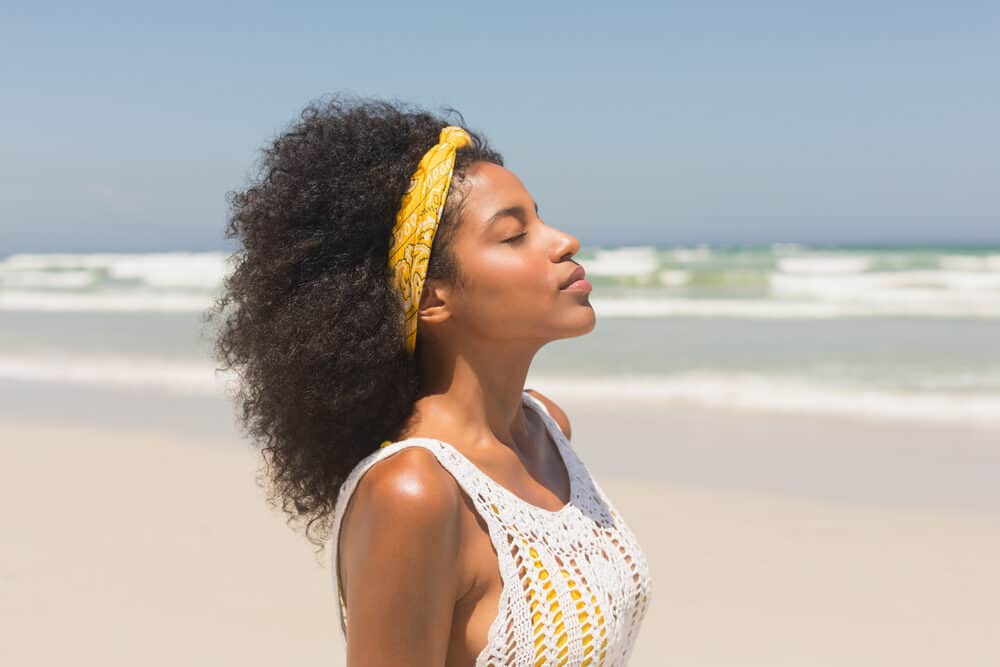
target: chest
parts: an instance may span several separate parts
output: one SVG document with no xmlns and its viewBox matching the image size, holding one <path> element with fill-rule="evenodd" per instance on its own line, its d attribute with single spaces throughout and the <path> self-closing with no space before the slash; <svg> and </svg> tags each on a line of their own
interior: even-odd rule
<svg viewBox="0 0 1000 667">
<path fill-rule="evenodd" d="M 462 575 L 469 589 L 456 603 L 447 665 L 529 664 L 545 657 L 554 663 L 577 664 L 590 658 L 594 663 L 621 664 L 644 613 L 651 583 L 645 559 L 627 528 L 611 507 L 582 504 L 583 511 L 555 512 L 509 512 L 510 507 L 496 507 L 489 497 L 468 502 L 463 517 Z M 516 657 L 517 662 L 503 662 Z"/>
</svg>

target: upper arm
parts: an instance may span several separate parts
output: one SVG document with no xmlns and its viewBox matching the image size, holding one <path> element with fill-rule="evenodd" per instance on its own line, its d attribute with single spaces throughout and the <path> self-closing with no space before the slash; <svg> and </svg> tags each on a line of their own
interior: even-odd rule
<svg viewBox="0 0 1000 667">
<path fill-rule="evenodd" d="M 454 482 L 431 453 L 419 448 L 407 448 L 374 465 L 359 482 L 343 520 L 341 536 L 342 569 L 347 615 L 347 667 L 401 665 L 440 667 L 445 663 L 454 607 L 459 586 L 456 575 L 460 541 L 459 524 L 460 497 Z"/>
<path fill-rule="evenodd" d="M 525 389 L 530 393 L 541 401 L 545 406 L 554 420 L 566 436 L 567 440 L 571 438 L 571 427 L 567 416 L 561 408 L 549 398 L 534 389 Z"/>
</svg>

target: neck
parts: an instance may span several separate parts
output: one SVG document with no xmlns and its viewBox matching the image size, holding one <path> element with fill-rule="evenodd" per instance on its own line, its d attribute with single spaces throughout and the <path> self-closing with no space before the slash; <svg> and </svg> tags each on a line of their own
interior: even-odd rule
<svg viewBox="0 0 1000 667">
<path fill-rule="evenodd" d="M 447 434 L 447 441 L 473 450 L 505 445 L 530 458 L 534 453 L 529 451 L 531 443 L 524 414 L 522 394 L 528 370 L 538 347 L 511 346 L 505 350 L 494 345 L 480 351 L 444 351 L 431 345 L 423 349 L 418 360 L 421 376 L 421 386 L 415 412 L 422 429 Z"/>
</svg>

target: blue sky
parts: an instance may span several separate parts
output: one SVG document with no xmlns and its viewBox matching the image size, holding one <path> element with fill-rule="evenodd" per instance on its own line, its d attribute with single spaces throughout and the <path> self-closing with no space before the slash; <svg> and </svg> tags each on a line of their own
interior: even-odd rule
<svg viewBox="0 0 1000 667">
<path fill-rule="evenodd" d="M 573 232 L 584 245 L 651 243 L 999 243 L 1000 235 L 1000 4 L 955 2 L 924 6 L 901 2 L 604 4 L 507 1 L 478 7 L 476 3 L 170 3 L 28 3 L 0 8 L 0 125 L 0 252 L 225 249 L 226 191 L 243 186 L 261 146 L 286 126 L 309 100 L 337 91 L 405 100 L 435 110 L 448 104 L 460 110 L 470 127 L 484 132 L 535 197 L 547 223 Z"/>
</svg>

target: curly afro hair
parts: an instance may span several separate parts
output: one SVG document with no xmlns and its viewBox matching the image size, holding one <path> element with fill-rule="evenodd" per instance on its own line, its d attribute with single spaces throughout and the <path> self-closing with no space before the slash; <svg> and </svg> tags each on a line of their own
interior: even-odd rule
<svg viewBox="0 0 1000 667">
<path fill-rule="evenodd" d="M 442 127 L 465 124 L 460 113 L 449 107 L 444 112 L 460 117 L 457 123 L 402 103 L 341 94 L 309 103 L 295 122 L 263 149 L 258 170 L 245 190 L 226 193 L 230 209 L 226 238 L 239 238 L 243 247 L 233 254 L 221 294 L 203 320 L 218 323 L 212 355 L 228 370 L 235 369 L 239 380 L 235 396 L 240 427 L 261 449 L 270 504 L 286 512 L 288 524 L 304 526 L 305 537 L 322 551 L 330 535 L 333 511 L 342 483 L 355 465 L 386 439 L 394 440 L 411 415 L 419 386 L 416 356 L 405 352 L 402 300 L 392 286 L 387 259 L 396 212 L 422 155 L 437 143 Z M 434 240 L 426 277 L 461 288 L 463 275 L 450 247 L 461 205 L 461 196 L 451 187 Z M 483 161 L 503 165 L 503 158 L 477 133 L 469 130 L 473 143 L 457 150 L 453 179 L 460 180 L 472 162 Z"/>
</svg>

